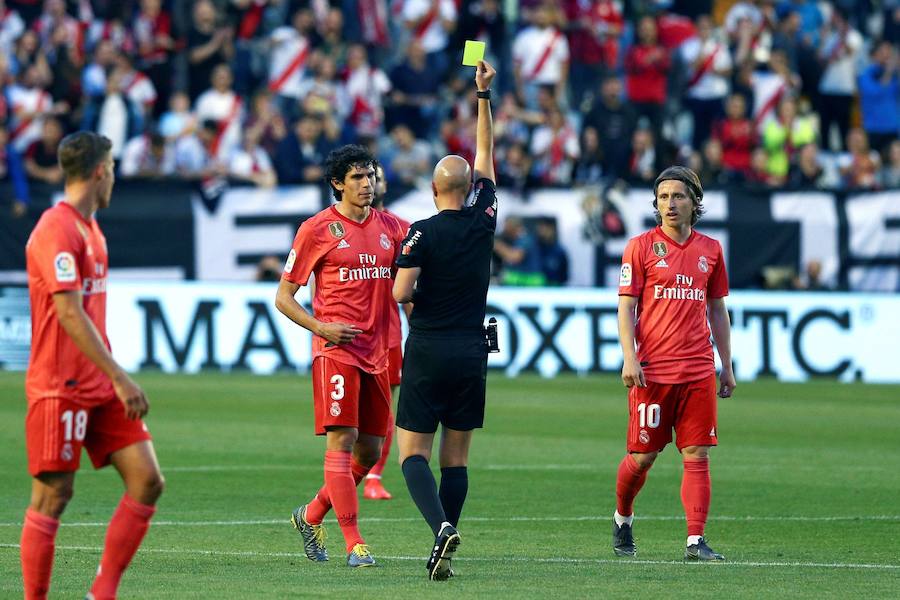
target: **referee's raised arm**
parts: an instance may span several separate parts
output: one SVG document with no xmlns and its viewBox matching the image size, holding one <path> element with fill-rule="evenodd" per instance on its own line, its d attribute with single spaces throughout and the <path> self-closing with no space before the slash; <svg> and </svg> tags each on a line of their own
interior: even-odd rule
<svg viewBox="0 0 900 600">
<path fill-rule="evenodd" d="M 474 162 L 474 181 L 484 178 L 496 182 L 493 159 L 493 140 L 492 117 L 490 102 L 490 85 L 496 74 L 495 70 L 487 61 L 479 61 L 475 78 L 478 98 L 477 107 L 476 152 Z"/>
</svg>

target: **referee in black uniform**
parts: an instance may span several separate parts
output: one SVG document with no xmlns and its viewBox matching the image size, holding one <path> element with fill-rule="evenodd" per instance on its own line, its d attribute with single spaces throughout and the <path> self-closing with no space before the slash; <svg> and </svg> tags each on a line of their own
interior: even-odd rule
<svg viewBox="0 0 900 600">
<path fill-rule="evenodd" d="M 412 225 L 401 247 L 393 293 L 399 303 L 412 303 L 396 423 L 400 463 L 411 496 L 435 535 L 435 543 L 427 565 L 430 580 L 445 580 L 451 576 L 451 559 L 461 540 L 456 529 L 468 489 L 467 462 L 473 429 L 483 427 L 488 347 L 483 327 L 497 212 L 494 169 L 490 85 L 497 72 L 483 60 L 476 66 L 478 109 L 474 179 L 467 161 L 456 154 L 443 157 L 434 168 L 432 188 L 438 214 Z M 442 426 L 439 461 L 441 468 L 440 490 L 429 467 L 434 437 L 439 422 Z M 474 204 L 464 206 L 474 182 Z"/>
</svg>

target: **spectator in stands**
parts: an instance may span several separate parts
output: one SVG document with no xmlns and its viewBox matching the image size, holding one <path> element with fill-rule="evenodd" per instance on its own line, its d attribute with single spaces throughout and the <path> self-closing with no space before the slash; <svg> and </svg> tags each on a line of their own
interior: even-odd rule
<svg viewBox="0 0 900 600">
<path fill-rule="evenodd" d="M 603 157 L 603 170 L 608 176 L 615 177 L 625 176 L 629 169 L 628 153 L 621 151 L 630 145 L 637 119 L 634 109 L 623 101 L 623 88 L 621 79 L 615 76 L 610 76 L 603 81 L 599 101 L 584 118 L 584 127 L 591 127 L 596 131 L 600 140 Z"/>
<path fill-rule="evenodd" d="M 17 151 L 24 152 L 32 143 L 40 138 L 44 121 L 48 114 L 57 114 L 66 110 L 54 103 L 51 95 L 44 90 L 50 76 L 45 64 L 38 61 L 27 66 L 20 73 L 17 82 L 6 89 L 6 97 L 9 107 L 10 141 Z"/>
<path fill-rule="evenodd" d="M 106 77 L 106 91 L 102 103 L 99 108 L 96 131 L 110 140 L 112 144 L 111 151 L 112 156 L 115 160 L 119 159 L 129 134 L 130 113 L 127 101 L 122 91 L 121 78 L 121 70 L 115 69 Z"/>
<path fill-rule="evenodd" d="M 567 185 L 571 182 L 574 165 L 580 154 L 578 135 L 560 108 L 554 107 L 548 111 L 546 124 L 535 129 L 532 136 L 530 151 L 535 161 L 536 176 L 546 185 L 556 186 Z"/>
<path fill-rule="evenodd" d="M 296 118 L 299 113 L 298 101 L 304 96 L 304 76 L 309 65 L 312 48 L 310 33 L 313 26 L 311 11 L 306 8 L 300 8 L 293 13 L 290 27 L 285 25 L 275 29 L 268 38 L 269 53 L 268 72 L 268 90 L 275 96 L 280 112 L 288 119 Z"/>
<path fill-rule="evenodd" d="M 848 151 L 838 157 L 837 163 L 844 185 L 848 189 L 874 189 L 878 184 L 878 174 L 881 168 L 881 161 L 878 153 L 870 148 L 865 131 L 860 128 L 853 128 L 849 131 L 846 145 Z"/>
<path fill-rule="evenodd" d="M 46 63 L 46 59 L 40 51 L 40 41 L 36 33 L 33 29 L 27 29 L 17 40 L 14 54 L 9 57 L 10 68 L 10 72 L 16 75 L 20 75 L 29 67 L 33 65 L 37 65 L 46 70 L 47 83 L 49 83 L 50 73 L 49 68 Z"/>
<path fill-rule="evenodd" d="M 498 151 L 496 162 L 497 170 L 497 181 L 498 187 L 508 188 L 513 190 L 526 199 L 530 191 L 539 184 L 532 175 L 532 160 L 523 141 L 510 144 L 503 149 Z"/>
<path fill-rule="evenodd" d="M 798 276 L 793 279 L 792 285 L 795 290 L 810 291 L 829 291 L 833 289 L 821 281 L 822 263 L 818 260 L 812 260 L 807 262 L 805 272 L 803 276 Z"/>
<path fill-rule="evenodd" d="M 886 154 L 888 154 L 880 176 L 881 186 L 886 189 L 895 189 L 900 188 L 900 140 L 895 140 L 889 144 Z"/>
<path fill-rule="evenodd" d="M 758 23 L 751 18 L 747 16 L 737 19 L 736 29 L 729 32 L 731 42 L 731 53 L 734 64 L 743 64 L 747 62 L 756 63 L 767 63 L 772 45 L 772 35 L 769 27 L 769 22 L 764 14 Z"/>
<path fill-rule="evenodd" d="M 537 246 L 541 264 L 541 269 L 546 285 L 555 286 L 564 286 L 569 278 L 569 261 L 567 253 L 558 240 L 557 226 L 554 218 L 545 218 L 539 220 L 536 225 Z"/>
<path fill-rule="evenodd" d="M 537 91 L 540 86 L 553 86 L 556 102 L 565 106 L 565 93 L 568 80 L 569 62 L 569 49 L 567 40 L 557 25 L 559 18 L 555 4 L 550 1 L 544 1 L 534 12 L 534 24 L 520 31 L 513 41 L 512 52 L 516 90 L 528 108 L 534 108 L 537 104 Z"/>
<path fill-rule="evenodd" d="M 754 98 L 753 119 L 761 133 L 769 121 L 774 118 L 778 102 L 786 95 L 797 97 L 801 88 L 799 76 L 790 69 L 786 53 L 782 50 L 772 50 L 771 56 L 768 62 L 769 69 L 754 71 L 750 78 Z"/>
<path fill-rule="evenodd" d="M 124 178 L 157 178 L 170 177 L 176 175 L 175 152 L 174 143 L 167 140 L 163 135 L 156 131 L 135 136 L 125 144 L 119 169 L 119 174 Z"/>
<path fill-rule="evenodd" d="M 178 140 L 175 145 L 175 167 L 178 174 L 185 179 L 190 180 L 218 179 L 227 176 L 228 171 L 227 164 L 220 160 L 214 144 L 218 136 L 219 124 L 214 120 L 209 119 L 201 122 L 195 132 Z"/>
<path fill-rule="evenodd" d="M 38 36 L 40 45 L 45 51 L 53 47 L 60 42 L 66 45 L 71 53 L 70 58 L 77 64 L 83 64 L 83 49 L 81 45 L 83 38 L 82 24 L 72 16 L 67 14 L 65 0 L 44 0 L 43 9 L 37 20 L 31 23 L 31 27 Z"/>
<path fill-rule="evenodd" d="M 24 215 L 30 202 L 30 197 L 27 177 L 21 155 L 9 142 L 8 131 L 4 123 L 0 120 L 0 185 L 10 185 L 12 190 L 11 201 L 11 212 L 13 217 L 20 217 Z"/>
<path fill-rule="evenodd" d="M 57 102 L 65 104 L 67 108 L 71 106 L 76 106 L 80 103 L 81 97 L 80 83 L 81 71 L 84 66 L 84 55 L 82 46 L 71 44 L 71 30 L 65 23 L 57 23 L 53 28 L 48 43 L 41 47 L 51 73 L 51 80 L 47 89 Z"/>
<path fill-rule="evenodd" d="M 657 155 L 655 141 L 653 132 L 647 128 L 640 128 L 635 130 L 632 136 L 626 179 L 630 182 L 638 184 L 651 184 L 659 171 L 660 165 Z"/>
<path fill-rule="evenodd" d="M 400 183 L 407 186 L 426 186 L 432 171 L 432 153 L 428 143 L 416 139 L 411 129 L 405 125 L 398 123 L 391 132 L 391 142 L 385 150 L 384 168 L 387 180 L 392 183 Z"/>
<path fill-rule="evenodd" d="M 727 185 L 733 181 L 733 172 L 728 170 L 723 163 L 723 150 L 721 142 L 715 138 L 711 138 L 705 142 L 703 149 L 700 170 L 697 172 L 705 189 L 708 186 L 712 188 Z"/>
<path fill-rule="evenodd" d="M 794 98 L 786 96 L 779 102 L 777 110 L 777 118 L 769 121 L 764 130 L 762 137 L 762 144 L 767 155 L 767 170 L 773 180 L 782 181 L 787 175 L 795 150 L 806 144 L 815 143 L 818 137 L 813 119 L 807 116 L 798 116 L 797 111 L 797 104 Z"/>
<path fill-rule="evenodd" d="M 493 123 L 495 144 L 499 149 L 512 144 L 527 144 L 530 138 L 531 128 L 545 124 L 546 114 L 538 110 L 529 110 L 524 107 L 514 93 L 510 92 L 504 95 L 495 113 Z M 552 100 L 552 93 L 546 93 L 547 97 Z"/>
<path fill-rule="evenodd" d="M 792 188 L 814 188 L 818 189 L 826 187 L 828 179 L 826 171 L 821 162 L 819 156 L 819 150 L 817 145 L 812 142 L 801 147 L 797 154 L 797 162 L 791 166 L 787 183 Z"/>
<path fill-rule="evenodd" d="M 228 165 L 228 177 L 234 180 L 248 182 L 258 187 L 271 188 L 278 184 L 277 175 L 269 156 L 260 144 L 260 135 L 259 130 L 248 130 L 244 135 L 241 146 L 233 151 L 230 157 Z"/>
<path fill-rule="evenodd" d="M 453 0 L 404 0 L 401 15 L 405 25 L 409 29 L 412 41 L 419 42 L 426 53 L 426 61 L 430 70 L 441 79 L 447 71 L 450 59 L 446 52 L 449 41 L 449 35 L 455 30 L 458 18 L 457 3 Z"/>
<path fill-rule="evenodd" d="M 454 38 L 451 42 L 451 49 L 457 52 L 463 47 L 465 40 L 478 40 L 486 42 L 486 51 L 485 60 L 494 65 L 502 64 L 508 43 L 506 18 L 503 13 L 502 0 L 473 0 L 461 3 L 458 25 L 454 33 Z M 504 89 L 508 86 L 498 86 Z"/>
<path fill-rule="evenodd" d="M 288 129 L 285 120 L 278 110 L 274 102 L 272 94 L 266 87 L 255 94 L 251 103 L 250 114 L 245 125 L 245 135 L 251 135 L 257 138 L 259 144 L 265 151 L 270 158 L 276 155 L 278 145 L 288 134 Z"/>
<path fill-rule="evenodd" d="M 428 67 L 424 48 L 419 40 L 412 40 L 408 46 L 405 60 L 391 70 L 390 77 L 392 88 L 387 116 L 388 124 L 392 127 L 397 124 L 403 124 L 409 127 L 417 138 L 428 138 L 435 129 L 437 110 L 438 94 L 441 82 L 439 75 Z"/>
<path fill-rule="evenodd" d="M 233 29 L 224 25 L 213 3 L 209 0 L 197 0 L 193 7 L 193 17 L 192 24 L 187 36 L 187 47 L 189 94 L 192 101 L 196 101 L 206 88 L 217 65 L 226 64 L 234 54 Z"/>
<path fill-rule="evenodd" d="M 311 39 L 313 46 L 317 48 L 322 55 L 330 57 L 336 64 L 343 66 L 347 61 L 347 52 L 350 48 L 350 43 L 344 37 L 344 14 L 340 8 L 330 8 L 326 14 L 319 29 L 320 35 L 316 40 L 316 29 L 310 32 Z"/>
<path fill-rule="evenodd" d="M 278 181 L 283 184 L 306 184 L 319 183 L 324 175 L 322 165 L 331 147 L 327 140 L 323 138 L 323 126 L 320 119 L 310 115 L 305 115 L 297 121 L 292 130 L 279 144 L 275 154 L 275 165 Z"/>
<path fill-rule="evenodd" d="M 718 121 L 713 128 L 713 139 L 718 141 L 722 149 L 722 161 L 724 169 L 730 172 L 730 178 L 734 179 L 742 177 L 749 171 L 751 154 L 758 143 L 758 138 L 752 121 L 746 117 L 746 104 L 743 96 L 739 94 L 731 94 L 728 98 L 725 105 L 726 119 Z"/>
<path fill-rule="evenodd" d="M 81 121 L 81 129 L 95 130 L 100 109 L 105 97 L 107 86 L 107 73 L 113 69 L 116 63 L 116 50 L 112 42 L 108 40 L 101 40 L 96 47 L 91 61 L 82 72 L 81 86 L 84 97 L 82 102 L 84 109 Z"/>
<path fill-rule="evenodd" d="M 763 187 L 771 187 L 783 185 L 787 179 L 783 176 L 771 173 L 769 166 L 769 155 L 764 147 L 758 147 L 752 152 L 750 170 L 746 178 L 747 183 Z"/>
<path fill-rule="evenodd" d="M 664 105 L 667 97 L 667 76 L 671 63 L 670 51 L 659 43 L 656 22 L 652 16 L 645 16 L 638 21 L 637 32 L 638 41 L 628 51 L 625 57 L 626 87 L 629 101 L 634 108 L 639 117 L 646 117 L 653 131 L 658 133 L 662 131 Z"/>
<path fill-rule="evenodd" d="M 188 95 L 183 92 L 176 92 L 171 95 L 169 102 L 169 110 L 162 115 L 159 125 L 159 130 L 162 135 L 171 140 L 183 137 L 192 133 L 196 127 L 197 123 L 196 118 L 190 109 L 190 100 Z"/>
<path fill-rule="evenodd" d="M 14 50 L 16 40 L 25 32 L 25 23 L 20 14 L 16 9 L 8 6 L 6 0 L 0 0 L 0 35 L 0 55 L 7 56 L 11 55 Z"/>
<path fill-rule="evenodd" d="M 684 43 L 680 49 L 682 61 L 688 66 L 688 80 L 686 84 L 685 96 L 686 104 L 693 117 L 693 128 L 692 147 L 701 148 L 703 142 L 709 137 L 712 124 L 723 115 L 723 103 L 730 90 L 729 79 L 732 68 L 732 63 L 727 45 L 716 39 L 711 18 L 705 15 L 698 18 L 696 23 L 697 35 Z"/>
<path fill-rule="evenodd" d="M 873 148 L 882 153 L 890 143 L 900 135 L 900 107 L 897 102 L 900 97 L 900 80 L 898 54 L 894 45 L 883 39 L 873 47 L 871 54 L 871 64 L 863 70 L 858 79 L 861 112 L 863 125 Z"/>
<path fill-rule="evenodd" d="M 232 89 L 233 79 L 231 68 L 226 64 L 220 64 L 215 67 L 211 76 L 212 87 L 201 94 L 196 100 L 194 113 L 199 121 L 212 120 L 218 123 L 218 131 L 212 149 L 217 155 L 219 161 L 226 162 L 232 151 L 240 145 L 242 127 L 245 116 L 245 109 L 242 98 Z"/>
<path fill-rule="evenodd" d="M 521 218 L 517 216 L 508 216 L 505 221 L 501 232 L 494 240 L 494 252 L 499 257 L 501 265 L 500 272 L 501 281 L 504 285 L 519 286 L 540 286 L 545 284 L 545 278 L 542 268 L 540 251 L 535 240 L 525 227 Z"/>
<path fill-rule="evenodd" d="M 158 94 L 158 101 L 154 106 L 153 118 L 159 118 L 168 104 L 172 86 L 171 61 L 175 47 L 170 13 L 162 8 L 162 0 L 140 0 L 140 7 L 133 24 L 133 30 L 137 51 L 139 69 L 149 77 Z"/>
<path fill-rule="evenodd" d="M 144 132 L 145 124 L 152 116 L 157 98 L 157 92 L 150 78 L 134 67 L 133 60 L 128 54 L 120 52 L 117 56 L 116 67 L 119 76 L 120 84 L 124 98 L 128 102 L 130 131 L 135 132 Z"/>
<path fill-rule="evenodd" d="M 63 174 L 57 159 L 59 144 L 64 134 L 63 126 L 57 118 L 48 118 L 43 121 L 41 139 L 32 143 L 26 151 L 24 157 L 24 167 L 29 179 L 52 185 L 56 185 L 62 182 Z"/>
<path fill-rule="evenodd" d="M 624 21 L 621 14 L 612 0 L 599 0 L 591 2 L 584 2 L 580 0 L 563 0 L 562 4 L 566 19 L 566 30 L 571 58 L 571 87 L 573 106 L 581 107 L 594 93 L 593 85 L 618 66 L 619 56 L 619 38 L 624 29 Z"/>
<path fill-rule="evenodd" d="M 597 130 L 589 126 L 583 129 L 580 142 L 580 154 L 574 168 L 573 180 L 576 185 L 593 185 L 601 183 L 604 177 L 603 164 L 604 156 Z"/>
<path fill-rule="evenodd" d="M 853 99 L 856 92 L 856 67 L 863 44 L 863 39 L 860 33 L 851 27 L 844 12 L 840 8 L 834 7 L 831 20 L 822 37 L 822 42 L 819 52 L 819 59 L 823 67 L 822 77 L 819 83 L 820 99 L 818 109 L 821 125 L 822 144 L 826 148 L 836 148 L 831 142 L 832 126 L 836 126 L 839 133 L 838 149 L 843 148 L 850 128 L 850 116 Z"/>
<path fill-rule="evenodd" d="M 350 108 L 347 122 L 353 127 L 353 132 L 358 138 L 367 139 L 377 138 L 382 133 L 384 117 L 383 104 L 385 95 L 391 91 L 391 83 L 384 71 L 377 67 L 370 65 L 365 47 L 359 44 L 353 44 L 348 50 L 345 82 L 342 93 Z"/>
<path fill-rule="evenodd" d="M 275 256 L 266 256 L 260 260 L 257 266 L 257 270 L 255 278 L 256 282 L 279 282 L 283 272 L 283 265 L 281 259 Z"/>
</svg>

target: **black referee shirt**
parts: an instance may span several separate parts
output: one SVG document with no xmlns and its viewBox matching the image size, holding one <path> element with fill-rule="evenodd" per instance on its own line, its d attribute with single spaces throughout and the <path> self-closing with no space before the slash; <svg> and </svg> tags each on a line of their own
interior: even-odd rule
<svg viewBox="0 0 900 600">
<path fill-rule="evenodd" d="M 412 300 L 414 306 L 409 321 L 411 332 L 426 334 L 430 332 L 481 333 L 484 319 L 497 214 L 496 190 L 493 181 L 481 178 L 475 184 L 474 203 L 458 211 L 444 210 L 429 218 L 412 224 L 402 245 L 397 265 L 402 268 L 422 267 Z"/>
</svg>

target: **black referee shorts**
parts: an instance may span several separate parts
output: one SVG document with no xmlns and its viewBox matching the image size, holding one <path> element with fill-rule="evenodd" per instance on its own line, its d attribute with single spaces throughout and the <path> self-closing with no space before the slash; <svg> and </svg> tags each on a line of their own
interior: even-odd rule
<svg viewBox="0 0 900 600">
<path fill-rule="evenodd" d="M 436 432 L 438 423 L 450 429 L 465 431 L 483 427 L 485 403 L 487 362 L 487 350 L 483 336 L 468 334 L 464 336 L 423 335 L 410 333 L 406 342 L 396 424 L 406 430 L 424 433 Z"/>
</svg>

